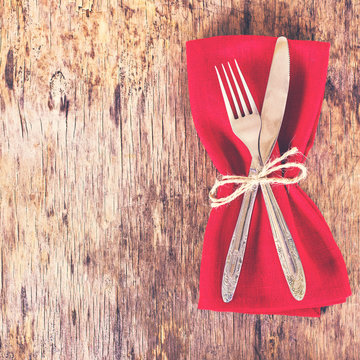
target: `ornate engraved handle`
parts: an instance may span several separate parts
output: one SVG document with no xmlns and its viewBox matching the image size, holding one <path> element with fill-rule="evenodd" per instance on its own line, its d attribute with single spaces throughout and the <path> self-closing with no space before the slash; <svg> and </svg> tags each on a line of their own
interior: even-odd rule
<svg viewBox="0 0 360 360">
<path fill-rule="evenodd" d="M 251 217 L 258 188 L 256 184 L 251 191 L 247 191 L 244 195 L 241 207 L 230 245 L 229 248 L 225 264 L 222 282 L 222 297 L 224 302 L 230 302 L 232 299 L 237 285 L 243 262 L 247 241 Z M 255 171 L 253 169 L 249 172 Z"/>
<path fill-rule="evenodd" d="M 295 299 L 299 301 L 303 299 L 306 291 L 306 282 L 304 272 L 298 252 L 293 239 L 277 202 L 269 184 L 265 184 L 261 186 L 267 210 L 276 247 L 281 265 L 291 293 Z"/>
</svg>

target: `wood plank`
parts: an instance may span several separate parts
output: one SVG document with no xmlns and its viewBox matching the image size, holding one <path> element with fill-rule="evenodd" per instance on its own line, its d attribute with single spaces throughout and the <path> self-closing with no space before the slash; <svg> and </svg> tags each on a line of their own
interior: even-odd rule
<svg viewBox="0 0 360 360">
<path fill-rule="evenodd" d="M 0 169 L 1 282 L 0 353 L 2 358 L 29 359 L 192 359 L 356 359 L 360 341 L 357 331 L 359 320 L 359 164 L 360 116 L 358 3 L 345 0 L 268 1 L 194 0 L 155 2 L 143 0 L 55 1 L 7 0 L 0 3 Z M 222 313 L 197 310 L 199 274 L 203 236 L 209 213 L 208 192 L 217 174 L 198 138 L 192 122 L 188 97 L 185 46 L 187 40 L 225 34 L 285 35 L 290 38 L 331 41 L 331 50 L 327 86 L 315 145 L 308 158 L 309 177 L 302 185 L 323 213 L 345 258 L 354 295 L 345 304 L 326 308 L 320 319 Z"/>
</svg>

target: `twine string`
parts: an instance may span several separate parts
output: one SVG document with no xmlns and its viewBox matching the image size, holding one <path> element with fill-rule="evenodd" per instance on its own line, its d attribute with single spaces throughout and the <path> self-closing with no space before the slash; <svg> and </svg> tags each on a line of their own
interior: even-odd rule
<svg viewBox="0 0 360 360">
<path fill-rule="evenodd" d="M 211 207 L 218 207 L 229 203 L 241 195 L 250 190 L 255 186 L 266 184 L 279 184 L 288 185 L 297 183 L 307 177 L 307 169 L 302 163 L 292 162 L 281 164 L 285 160 L 289 157 L 296 154 L 301 154 L 296 147 L 294 147 L 284 153 L 281 157 L 277 158 L 272 161 L 265 164 L 258 173 L 249 176 L 227 175 L 222 175 L 222 179 L 216 179 L 214 184 L 209 193 L 209 197 L 211 201 Z M 279 170 L 289 169 L 287 168 L 297 168 L 300 170 L 300 174 L 294 178 L 270 177 L 267 176 Z M 216 196 L 218 188 L 227 184 L 237 184 L 241 185 L 229 195 L 224 197 L 218 198 Z"/>
</svg>

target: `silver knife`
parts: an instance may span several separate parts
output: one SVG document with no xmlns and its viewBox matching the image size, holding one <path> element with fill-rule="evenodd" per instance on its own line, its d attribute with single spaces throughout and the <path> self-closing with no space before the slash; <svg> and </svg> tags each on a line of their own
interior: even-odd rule
<svg viewBox="0 0 360 360">
<path fill-rule="evenodd" d="M 260 153 L 264 164 L 267 161 L 276 143 L 281 126 L 285 110 L 290 80 L 290 57 L 287 39 L 284 37 L 279 37 L 276 44 L 270 71 L 261 114 L 262 126 L 260 136 Z M 293 239 L 269 184 L 262 185 L 261 187 L 263 194 L 279 259 L 289 288 L 294 298 L 299 301 L 303 299 L 306 291 L 306 283 L 305 276 L 301 261 Z"/>
<path fill-rule="evenodd" d="M 289 86 L 290 66 L 290 62 L 288 46 L 286 38 L 280 36 L 276 43 L 261 115 L 262 119 L 262 127 L 259 142 L 259 149 L 263 164 L 267 161 L 272 151 L 277 139 L 280 130 L 285 109 Z M 268 184 L 267 186 L 262 187 L 272 229 L 281 264 L 291 292 L 297 300 L 301 300 L 305 292 L 305 279 L 302 266 L 294 243 L 290 233 L 272 192 L 271 188 Z M 247 236 L 249 229 L 251 215 L 257 191 L 257 187 L 250 193 L 245 193 L 240 212 L 233 237 L 231 241 L 227 258 L 224 270 L 222 286 L 222 296 L 225 303 L 231 301 L 235 291 L 241 269 L 245 251 Z M 238 236 L 241 240 L 239 244 Z"/>
</svg>

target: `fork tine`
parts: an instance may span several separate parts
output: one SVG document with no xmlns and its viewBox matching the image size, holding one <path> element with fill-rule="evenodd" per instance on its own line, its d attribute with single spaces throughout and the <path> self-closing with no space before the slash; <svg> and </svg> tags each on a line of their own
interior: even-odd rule
<svg viewBox="0 0 360 360">
<path fill-rule="evenodd" d="M 244 78 L 236 60 L 235 58 L 235 63 L 241 79 L 243 85 L 248 99 L 253 113 L 255 114 L 259 114 L 258 110 L 252 96 Z"/>
<path fill-rule="evenodd" d="M 222 66 L 227 82 L 235 107 L 238 117 L 242 117 L 241 112 L 237 101 L 232 87 L 226 71 L 224 66 L 222 63 Z"/>
<path fill-rule="evenodd" d="M 228 98 L 222 81 L 218 70 L 216 66 L 215 67 L 215 68 L 218 78 L 222 94 L 225 104 L 225 106 L 229 119 L 234 119 L 235 117 L 232 110 L 230 103 Z"/>
<path fill-rule="evenodd" d="M 232 69 L 229 62 L 228 61 L 228 65 L 230 69 L 232 76 L 234 82 L 238 93 L 238 95 L 240 99 L 241 104 L 245 115 L 249 115 L 249 113 L 250 113 L 248 109 L 241 91 L 238 83 L 236 79 Z"/>
</svg>

